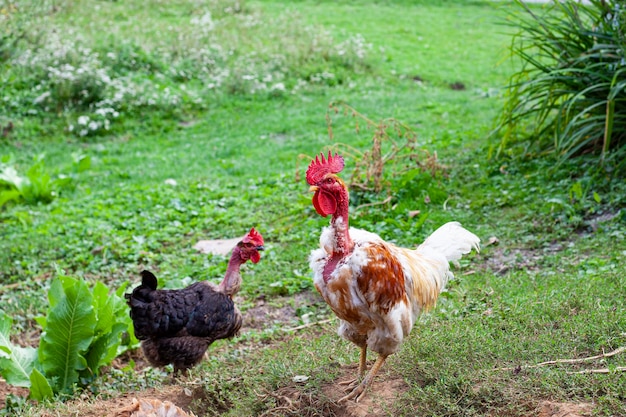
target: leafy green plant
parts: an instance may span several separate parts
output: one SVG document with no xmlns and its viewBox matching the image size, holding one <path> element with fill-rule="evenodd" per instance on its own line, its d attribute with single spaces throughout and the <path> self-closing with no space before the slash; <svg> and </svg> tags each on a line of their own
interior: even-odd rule
<svg viewBox="0 0 626 417">
<path fill-rule="evenodd" d="M 138 343 L 132 332 L 132 326 L 123 297 L 126 286 L 122 286 L 112 295 L 107 286 L 97 281 L 91 289 L 86 281 L 61 275 L 52 281 L 48 295 L 50 305 L 46 316 L 36 318 L 43 330 L 38 348 L 17 346 L 9 340 L 12 318 L 0 311 L 0 372 L 9 384 L 30 388 L 30 397 L 39 400 L 50 397 L 58 393 L 71 393 L 76 384 L 84 384 L 96 378 L 101 368 L 109 364 L 122 351 L 130 347 L 136 347 Z M 131 336 L 126 346 L 121 345 L 122 332 L 129 332 Z"/>
<path fill-rule="evenodd" d="M 520 0 L 515 0 L 522 12 L 512 16 L 511 23 L 519 31 L 514 37 L 510 48 L 512 55 L 521 58 L 522 68 L 512 76 L 498 130 L 503 132 L 498 152 L 511 152 L 515 139 L 528 125 L 522 121 L 532 120 L 529 135 L 531 148 L 541 153 L 553 153 L 562 160 L 588 152 L 598 153 L 600 165 L 612 156 L 620 164 L 626 142 L 626 10 L 620 0 L 591 0 L 586 4 L 578 2 L 554 2 L 542 13 Z"/>
<path fill-rule="evenodd" d="M 28 204 L 49 203 L 56 197 L 61 189 L 70 187 L 77 174 L 86 170 L 90 167 L 90 157 L 80 153 L 74 153 L 73 158 L 74 172 L 69 175 L 59 175 L 53 179 L 46 169 L 44 161 L 45 155 L 41 154 L 36 157 L 34 163 L 26 172 L 24 176 L 20 175 L 15 167 L 6 163 L 0 162 L 0 208 L 11 201 L 18 202 L 23 201 Z"/>
<path fill-rule="evenodd" d="M 23 387 L 28 387 L 30 383 L 29 377 L 32 371 L 37 358 L 37 349 L 30 347 L 22 347 L 11 342 L 9 336 L 13 320 L 0 309 L 0 372 L 7 382 L 12 385 Z"/>
</svg>

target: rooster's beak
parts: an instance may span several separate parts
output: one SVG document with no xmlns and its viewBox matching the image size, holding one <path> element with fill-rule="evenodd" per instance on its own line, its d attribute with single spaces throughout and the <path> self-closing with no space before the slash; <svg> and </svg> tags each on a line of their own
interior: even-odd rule
<svg viewBox="0 0 626 417">
<path fill-rule="evenodd" d="M 315 186 L 311 186 L 309 190 L 310 192 L 314 192 L 318 191 L 319 187 Z"/>
<path fill-rule="evenodd" d="M 264 246 L 262 245 L 258 246 L 256 246 L 256 250 L 258 251 L 262 251 L 264 250 Z"/>
</svg>

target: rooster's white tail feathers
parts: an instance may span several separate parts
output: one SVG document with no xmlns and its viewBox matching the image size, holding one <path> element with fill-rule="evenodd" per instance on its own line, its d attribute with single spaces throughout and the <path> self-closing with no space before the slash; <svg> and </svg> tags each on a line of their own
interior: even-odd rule
<svg viewBox="0 0 626 417">
<path fill-rule="evenodd" d="M 444 255 L 449 262 L 456 262 L 465 254 L 469 253 L 473 248 L 478 252 L 480 248 L 480 239 L 474 234 L 463 228 L 459 222 L 450 222 L 443 225 L 433 232 L 417 249 L 418 251 L 422 248 L 427 247 Z"/>
</svg>

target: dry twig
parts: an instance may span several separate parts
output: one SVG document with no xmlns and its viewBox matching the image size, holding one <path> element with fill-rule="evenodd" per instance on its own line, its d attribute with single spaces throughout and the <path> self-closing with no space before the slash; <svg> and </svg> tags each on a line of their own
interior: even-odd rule
<svg viewBox="0 0 626 417">
<path fill-rule="evenodd" d="M 315 322 L 304 324 L 296 327 L 281 329 L 286 332 L 289 331 L 295 331 L 300 330 L 318 325 L 329 323 L 333 320 L 331 319 L 325 319 L 327 320 L 322 320 Z"/>
<path fill-rule="evenodd" d="M 384 201 L 368 203 L 360 205 L 355 208 L 355 212 L 356 211 L 362 208 L 379 205 L 383 205 L 388 203 L 392 200 L 392 196 L 388 196 L 388 197 L 383 200 Z"/>
<path fill-rule="evenodd" d="M 20 286 L 22 284 L 19 282 L 17 283 L 16 283 L 5 285 L 1 287 L 0 288 L 0 293 L 2 293 L 8 290 L 16 288 Z"/>
<path fill-rule="evenodd" d="M 587 369 L 579 371 L 572 371 L 566 373 L 568 374 L 587 374 L 594 373 L 607 374 L 611 372 L 622 372 L 626 371 L 626 367 L 625 366 L 621 366 L 615 368 L 611 370 L 607 368 L 595 369 Z"/>
<path fill-rule="evenodd" d="M 626 351 L 626 346 L 620 347 L 610 352 L 588 357 L 572 359 L 560 359 L 549 361 L 544 362 L 533 365 L 529 365 L 521 367 L 521 369 L 527 369 L 536 368 L 548 365 L 558 364 L 565 363 L 567 364 L 578 363 L 614 356 L 623 352 Z M 497 368 L 494 370 L 513 370 L 520 369 L 519 365 L 514 367 Z M 588 373 L 586 372 L 577 372 L 580 373 Z"/>
</svg>

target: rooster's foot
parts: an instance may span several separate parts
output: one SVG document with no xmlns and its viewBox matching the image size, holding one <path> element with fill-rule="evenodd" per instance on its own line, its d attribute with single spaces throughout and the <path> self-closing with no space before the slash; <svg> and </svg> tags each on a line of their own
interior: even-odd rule
<svg viewBox="0 0 626 417">
<path fill-rule="evenodd" d="M 339 403 L 349 400 L 355 399 L 353 400 L 357 403 L 364 395 L 365 394 L 367 385 L 363 383 L 360 383 L 347 395 L 338 400 Z"/>
<path fill-rule="evenodd" d="M 355 378 L 353 379 L 352 379 L 345 381 L 338 382 L 337 384 L 343 386 L 347 386 L 347 390 L 352 390 L 358 386 L 360 381 L 359 382 L 359 378 Z"/>
</svg>

